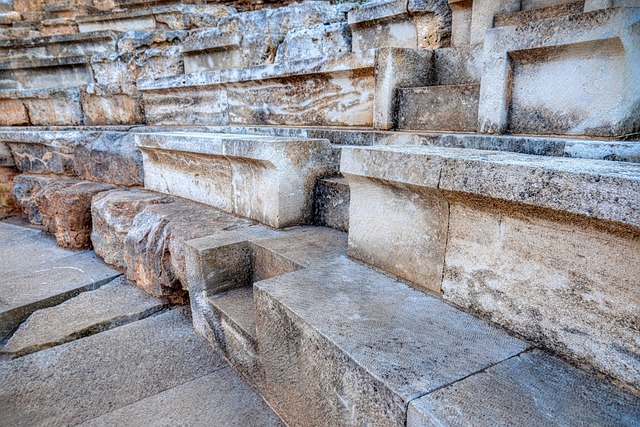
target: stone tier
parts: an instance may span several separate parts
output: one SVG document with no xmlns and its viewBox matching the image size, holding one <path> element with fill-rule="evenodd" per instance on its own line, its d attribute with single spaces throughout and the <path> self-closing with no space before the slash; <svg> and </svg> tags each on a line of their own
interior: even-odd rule
<svg viewBox="0 0 640 427">
<path fill-rule="evenodd" d="M 258 390 L 287 423 L 300 426 L 371 425 L 425 426 L 428 419 L 446 419 L 450 407 L 438 403 L 443 397 L 464 404 L 455 394 L 458 385 L 469 388 L 477 381 L 489 381 L 485 387 L 503 382 L 514 392 L 470 396 L 477 406 L 486 409 L 481 413 L 469 411 L 469 421 L 473 426 L 488 417 L 496 424 L 507 424 L 513 415 L 509 411 L 515 400 L 529 409 L 528 417 L 549 422 L 557 404 L 557 393 L 563 385 L 578 384 L 586 390 L 571 403 L 585 418 L 605 423 L 625 423 L 638 417 L 637 398 L 538 350 L 530 351 L 530 345 L 436 299 L 345 257 L 345 234 L 309 227 L 279 231 L 253 228 L 230 231 L 188 242 L 186 256 L 190 297 L 195 328 Z M 494 379 L 485 375 L 485 369 L 508 372 L 512 377 Z M 530 381 L 535 373 L 535 391 L 516 386 Z M 529 370 L 537 363 L 539 372 Z M 557 378 L 546 383 L 545 378 Z"/>
<path fill-rule="evenodd" d="M 532 8 L 520 11 L 495 15 L 493 18 L 493 27 L 499 27 L 525 24 L 528 22 L 546 19 L 555 18 L 559 16 L 569 15 L 581 13 L 584 11 L 585 4 L 584 0 L 570 2 L 565 2 L 557 4 L 552 4 L 548 6 Z"/>
<path fill-rule="evenodd" d="M 252 67 L 213 71 L 155 79 L 138 79 L 138 88 L 143 94 L 147 123 L 170 125 L 224 125 L 228 124 L 247 125 L 275 124 L 290 125 L 371 126 L 373 101 L 373 52 L 350 53 L 328 60 L 320 58 Z"/>
<path fill-rule="evenodd" d="M 623 320 L 633 316 L 638 300 L 638 267 L 633 260 L 640 249 L 640 218 L 638 210 L 640 189 L 640 169 L 639 164 L 523 155 L 519 154 L 431 147 L 381 147 L 363 148 L 345 147 L 342 154 L 341 172 L 349 181 L 351 193 L 349 243 L 350 255 L 432 291 L 442 293 L 446 300 L 475 311 L 526 337 L 573 359 L 588 363 L 638 389 L 638 372 L 633 369 L 634 328 Z M 616 253 L 616 258 L 602 257 L 602 253 Z"/>
<path fill-rule="evenodd" d="M 136 135 L 138 145 L 142 151 L 146 188 L 186 198 L 214 206 L 228 212 L 250 218 L 277 228 L 309 223 L 312 217 L 313 191 L 316 178 L 337 172 L 337 161 L 328 140 L 223 134 L 193 133 L 149 133 Z"/>
</svg>

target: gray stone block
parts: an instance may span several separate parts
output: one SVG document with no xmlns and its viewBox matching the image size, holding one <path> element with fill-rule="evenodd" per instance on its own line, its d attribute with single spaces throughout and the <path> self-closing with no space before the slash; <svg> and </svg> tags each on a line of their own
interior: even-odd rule
<svg viewBox="0 0 640 427">
<path fill-rule="evenodd" d="M 314 194 L 314 223 L 318 225 L 330 227 L 340 231 L 348 231 L 349 225 L 349 209 L 350 193 L 349 186 L 345 179 L 340 177 L 336 178 L 319 179 L 316 183 Z"/>
<path fill-rule="evenodd" d="M 407 427 L 448 426 L 471 425 L 476 426 L 547 426 L 552 425 L 579 426 L 634 426 L 640 422 L 640 399 L 556 358 L 535 350 L 519 355 L 461 381 L 443 388 L 411 402 L 408 413 Z"/>
</svg>

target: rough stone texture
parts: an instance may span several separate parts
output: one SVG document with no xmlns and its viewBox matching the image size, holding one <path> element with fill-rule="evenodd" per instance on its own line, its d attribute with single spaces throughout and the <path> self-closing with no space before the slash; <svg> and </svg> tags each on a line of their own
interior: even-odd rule
<svg viewBox="0 0 640 427">
<path fill-rule="evenodd" d="M 348 231 L 349 227 L 349 209 L 350 195 L 349 186 L 345 179 L 338 177 L 317 180 L 314 192 L 314 224 L 330 227 L 342 231 Z"/>
<path fill-rule="evenodd" d="M 85 292 L 56 306 L 39 310 L 33 313 L 17 330 L 0 350 L 3 353 L 9 353 L 14 357 L 21 357 L 34 352 L 59 345 L 145 318 L 165 308 L 166 304 L 149 297 L 133 284 L 127 282 L 121 277 L 93 291 Z"/>
<path fill-rule="evenodd" d="M 16 210 L 17 208 L 17 203 L 13 195 L 12 188 L 13 190 L 13 178 L 17 175 L 18 171 L 12 167 L 0 167 L 0 217 Z"/>
<path fill-rule="evenodd" d="M 584 12 L 585 2 L 583 1 L 565 2 L 564 0 L 562 3 L 548 6 L 508 13 L 506 14 L 495 15 L 493 19 L 493 26 L 496 27 L 517 25 L 521 25 L 534 20 L 548 19 L 563 15 L 568 15 L 580 13 Z"/>
<path fill-rule="evenodd" d="M 256 393 L 231 369 L 225 368 L 142 400 L 81 424 L 84 427 L 92 427 L 120 425 L 141 425 L 158 427 L 172 425 L 244 427 L 283 427 L 282 422 Z"/>
<path fill-rule="evenodd" d="M 149 205 L 134 218 L 131 228 L 125 239 L 124 261 L 127 266 L 126 276 L 151 295 L 170 298 L 178 302 L 184 302 L 187 295 L 184 253 L 184 243 L 189 240 L 217 233 L 223 230 L 231 230 L 251 226 L 253 222 L 227 214 L 212 207 L 181 199 L 176 199 L 171 203 Z"/>
<path fill-rule="evenodd" d="M 634 83 L 640 79 L 639 54 L 640 38 L 634 30 L 640 18 L 637 8 L 613 8 L 531 22 L 517 27 L 501 27 L 488 30 L 485 42 L 485 60 L 480 97 L 479 120 L 481 132 L 498 132 L 621 136 L 634 133 L 640 128 L 640 90 Z M 599 95 L 604 92 L 612 95 L 604 98 Z"/>
<path fill-rule="evenodd" d="M 37 224 L 41 222 L 47 231 L 54 233 L 58 244 L 63 247 L 73 249 L 82 249 L 91 247 L 90 235 L 91 231 L 91 198 L 101 192 L 116 188 L 113 185 L 83 181 L 71 178 L 50 178 L 35 176 L 21 175 L 14 178 L 15 187 L 14 192 L 19 204 L 26 212 L 30 220 Z"/>
<path fill-rule="evenodd" d="M 349 27 L 344 23 L 334 23 L 329 25 L 321 24 L 311 27 L 290 31 L 286 36 L 278 48 L 275 57 L 275 62 L 280 62 L 300 60 L 325 57 L 340 56 L 351 51 L 351 33 Z"/>
<path fill-rule="evenodd" d="M 416 283 L 438 290 L 440 281 L 420 282 L 432 272 L 443 275 L 442 290 L 446 299 L 487 316 L 498 323 L 569 357 L 585 362 L 633 387 L 638 388 L 638 371 L 633 367 L 637 358 L 634 308 L 638 305 L 637 278 L 640 274 L 632 260 L 639 249 L 638 189 L 640 174 L 637 164 L 569 159 L 466 150 L 419 147 L 374 148 L 343 148 L 342 169 L 351 185 L 350 254 Z M 439 212 L 423 199 L 425 193 L 439 198 L 441 216 L 431 223 L 421 222 Z M 444 257 L 429 265 L 425 265 L 425 256 L 434 241 Z M 622 254 L 614 259 L 602 258 L 602 252 Z M 416 245 L 405 245 L 408 238 Z"/>
<path fill-rule="evenodd" d="M 39 249 L 30 242 L 26 242 L 28 246 L 24 245 L 15 247 L 7 247 L 7 251 L 14 257 L 22 252 L 24 256 L 32 256 L 40 260 L 41 264 L 34 263 L 27 268 L 21 270 L 8 268 L 7 273 L 0 282 L 0 290 L 2 301 L 0 308 L 0 336 L 4 338 L 17 327 L 32 313 L 37 310 L 58 304 L 84 291 L 94 289 L 116 277 L 119 273 L 108 267 L 91 252 L 84 252 L 76 254 L 68 253 L 64 257 L 54 252 L 57 257 L 53 259 L 46 259 L 51 253 L 51 249 L 46 247 Z M 7 243 L 12 243 L 10 238 Z"/>
<path fill-rule="evenodd" d="M 94 84 L 89 84 L 81 94 L 81 103 L 83 112 L 86 117 L 86 125 L 111 125 L 144 123 L 144 113 L 141 104 L 141 97 L 134 97 L 122 92 L 120 88 L 113 89 L 108 86 L 102 86 Z"/>
<path fill-rule="evenodd" d="M 458 311 L 444 303 L 346 258 L 317 269 L 305 269 L 257 283 L 254 287 L 259 349 L 266 375 L 266 395 L 270 403 L 290 425 L 307 426 L 405 425 L 407 405 L 409 401 L 519 353 L 527 348 L 527 344 L 511 337 L 467 314 Z"/>
<path fill-rule="evenodd" d="M 557 359 L 538 351 L 531 351 L 519 355 L 459 382 L 443 388 L 410 403 L 406 426 L 416 427 L 462 425 L 484 426 L 507 425 L 519 425 L 542 426 L 548 425 L 629 426 L 637 425 L 640 420 L 640 403 L 639 399 Z"/>
<path fill-rule="evenodd" d="M 126 133 L 74 130 L 48 131 L 31 131 L 17 130 L 0 132 L 0 140 L 7 144 L 19 170 L 26 173 L 68 175 L 88 180 L 126 186 L 143 185 L 142 155 L 135 146 L 135 139 Z"/>
<path fill-rule="evenodd" d="M 156 79 L 142 79 L 137 82 L 138 88 L 143 94 L 147 122 L 151 124 L 189 125 L 194 124 L 221 125 L 229 124 L 258 125 L 262 124 L 279 125 L 301 125 L 370 126 L 372 122 L 373 88 L 373 54 L 368 51 L 330 59 L 318 58 L 252 67 L 213 71 Z"/>
<path fill-rule="evenodd" d="M 188 315 L 182 309 L 155 316 L 60 346 L 35 353 L 0 365 L 0 412 L 4 423 L 15 426 L 73 425 L 89 420 L 163 391 L 188 382 L 223 368 L 225 362 L 210 349 L 208 345 L 193 332 Z"/>
<path fill-rule="evenodd" d="M 80 103 L 80 92 L 78 88 L 56 88 L 52 89 L 0 90 L 0 104 L 8 110 L 0 115 L 0 119 L 8 121 L 1 121 L 0 125 L 7 126 L 26 124 L 35 126 L 42 125 L 80 125 L 85 122 Z"/>
<path fill-rule="evenodd" d="M 145 188 L 179 196 L 207 204 L 232 213 L 253 219 L 277 228 L 309 223 L 312 217 L 313 189 L 316 178 L 327 174 L 336 169 L 332 162 L 332 151 L 330 143 L 325 140 L 225 134 L 181 133 L 139 133 L 136 140 L 144 155 Z"/>
<path fill-rule="evenodd" d="M 398 89 L 398 127 L 402 129 L 422 129 L 438 131 L 448 131 L 475 132 L 478 127 L 478 106 L 480 89 L 480 85 L 448 85 L 442 86 L 417 87 L 402 89 Z"/>
<path fill-rule="evenodd" d="M 128 189 L 126 190 L 115 190 L 99 193 L 93 198 L 91 204 L 92 228 L 91 239 L 94 250 L 106 263 L 114 266 L 119 269 L 126 268 L 124 257 L 124 244 L 127 234 L 131 228 L 136 215 L 148 205 L 160 203 L 168 203 L 174 200 L 170 196 L 139 189 Z"/>
</svg>

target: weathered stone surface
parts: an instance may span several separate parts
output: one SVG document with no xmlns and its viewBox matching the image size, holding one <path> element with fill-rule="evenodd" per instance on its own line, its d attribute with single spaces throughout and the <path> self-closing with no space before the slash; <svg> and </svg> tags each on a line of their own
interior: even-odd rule
<svg viewBox="0 0 640 427">
<path fill-rule="evenodd" d="M 14 177 L 13 182 L 13 187 L 12 191 L 15 199 L 22 212 L 32 224 L 43 225 L 43 217 L 39 206 L 39 202 L 42 196 L 44 186 L 49 180 L 49 178 L 40 176 L 20 174 Z"/>
<path fill-rule="evenodd" d="M 538 351 L 530 351 L 519 355 L 461 381 L 443 388 L 410 403 L 406 426 L 415 427 L 461 425 L 487 426 L 504 425 L 530 425 L 534 426 L 553 425 L 600 425 L 633 426 L 640 422 L 640 402 L 638 398 L 606 383 L 557 359 Z"/>
<path fill-rule="evenodd" d="M 151 298 L 133 284 L 129 283 L 121 277 L 95 290 L 85 292 L 56 306 L 35 311 L 14 333 L 0 351 L 9 354 L 14 357 L 21 357 L 34 352 L 59 345 L 145 318 L 165 308 L 167 304 Z"/>
<path fill-rule="evenodd" d="M 259 349 L 266 375 L 266 394 L 270 403 L 290 424 L 303 426 L 364 425 L 405 425 L 407 405 L 409 401 L 519 353 L 529 346 L 525 343 L 513 338 L 473 317 L 392 279 L 345 258 L 316 269 L 305 269 L 256 283 L 254 289 Z"/>
<path fill-rule="evenodd" d="M 633 29 L 640 18 L 635 8 L 613 8 L 531 22 L 517 27 L 501 27 L 488 30 L 485 42 L 485 67 L 483 72 L 479 111 L 480 131 L 485 132 L 497 132 L 618 136 L 632 134 L 640 128 L 640 91 L 635 83 L 640 79 L 640 68 L 634 65 L 639 61 L 640 39 Z M 608 97 L 600 97 L 601 92 L 610 93 Z"/>
<path fill-rule="evenodd" d="M 7 144 L 19 170 L 26 173 L 47 174 L 51 173 L 61 175 L 76 176 L 84 179 L 126 186 L 141 185 L 143 181 L 142 156 L 135 146 L 135 140 L 126 133 L 76 130 L 44 131 L 17 130 L 0 132 L 0 140 Z"/>
<path fill-rule="evenodd" d="M 15 99 L 0 99 L 0 123 L 4 126 L 24 125 L 29 123 L 29 118 L 27 109 L 25 105 L 21 100 Z"/>
<path fill-rule="evenodd" d="M 638 303 L 637 266 L 629 261 L 638 250 L 640 220 L 637 215 L 640 174 L 637 164 L 582 160 L 463 150 L 420 147 L 388 148 L 343 148 L 342 173 L 349 179 L 351 188 L 350 254 L 420 284 L 431 270 L 444 275 L 441 286 L 446 299 L 487 316 L 504 326 L 567 356 L 589 364 L 637 389 L 638 373 L 633 367 L 637 351 L 634 345 L 635 307 Z M 421 199 L 425 194 L 436 194 L 440 199 L 442 216 L 431 223 L 420 223 L 418 219 L 433 217 L 437 210 Z M 436 241 L 443 257 L 426 268 L 423 256 Z M 614 260 L 602 258 L 601 253 L 622 254 Z M 406 247 L 407 235 L 417 244 Z M 419 251 L 421 264 L 412 260 Z M 406 223 L 413 224 L 410 232 L 405 227 Z M 403 236 L 403 245 L 396 240 Z M 418 266 L 424 270 L 409 270 Z"/>
<path fill-rule="evenodd" d="M 141 98 L 133 96 L 123 92 L 120 88 L 90 84 L 81 93 L 81 103 L 83 112 L 86 117 L 86 125 L 106 125 L 135 124 L 144 123 L 144 113 L 141 104 Z"/>
<path fill-rule="evenodd" d="M 230 123 L 248 125 L 252 124 L 331 125 L 369 126 L 372 121 L 373 89 L 373 52 L 361 52 L 331 59 L 320 58 L 252 67 L 213 71 L 156 79 L 142 79 L 137 82 L 138 88 L 143 94 L 147 122 L 151 124 L 197 124 L 222 125 Z"/>
<path fill-rule="evenodd" d="M 13 190 L 13 178 L 17 175 L 18 171 L 12 167 L 0 167 L 0 217 L 17 209 L 17 203 L 13 195 L 12 188 Z"/>
<path fill-rule="evenodd" d="M 207 344 L 194 333 L 189 321 L 188 314 L 180 309 L 158 315 L 60 346 L 35 353 L 0 365 L 0 405 L 3 422 L 16 426 L 74 425 L 112 411 L 221 369 L 225 362 L 211 350 Z"/>
<path fill-rule="evenodd" d="M 22 252 L 26 256 L 33 257 L 40 260 L 41 264 L 32 263 L 27 269 L 6 269 L 7 273 L 0 282 L 0 290 L 2 301 L 0 308 L 0 336 L 3 338 L 16 328 L 33 312 L 40 309 L 56 305 L 84 291 L 94 289 L 118 276 L 118 272 L 108 267 L 91 252 L 84 252 L 76 254 L 68 253 L 64 256 L 59 256 L 59 253 L 53 252 L 57 257 L 53 259 L 47 259 L 52 250 L 46 247 L 38 249 L 37 245 L 29 244 L 14 248 L 6 247 L 12 258 Z"/>
<path fill-rule="evenodd" d="M 582 13 L 584 11 L 585 1 L 564 2 L 543 7 L 539 7 L 531 9 L 519 11 L 503 14 L 495 15 L 493 19 L 493 26 L 496 27 L 518 25 L 525 24 L 530 21 L 554 18 L 558 16 Z"/>
<path fill-rule="evenodd" d="M 402 89 L 398 89 L 397 101 L 398 105 L 398 127 L 402 129 L 421 129 L 441 131 L 475 132 L 478 127 L 478 106 L 480 90 L 480 85 L 441 85 L 439 86 L 415 87 Z"/>
<path fill-rule="evenodd" d="M 33 125 L 79 125 L 84 123 L 84 117 L 81 110 L 80 101 L 80 94 L 78 88 L 65 88 L 63 89 L 35 89 L 13 90 L 0 90 L 0 102 L 5 103 L 9 102 L 8 107 L 12 109 L 16 108 L 21 111 L 19 104 L 11 102 L 20 99 L 25 109 L 28 119 L 28 124 Z M 22 119 L 14 120 L 17 116 L 13 113 L 10 113 L 5 116 L 0 116 L 0 118 L 7 118 L 8 122 L 1 122 L 2 125 L 9 125 L 24 124 Z M 18 112 L 18 116 L 24 113 Z"/>
<path fill-rule="evenodd" d="M 144 155 L 145 188 L 187 198 L 279 228 L 308 223 L 312 218 L 313 188 L 316 178 L 330 173 L 333 167 L 331 144 L 325 140 L 226 134 L 180 133 L 141 133 L 135 136 Z"/>
<path fill-rule="evenodd" d="M 215 425 L 231 427 L 283 427 L 282 422 L 265 403 L 258 394 L 254 391 L 230 368 L 225 368 L 142 400 L 81 424 L 85 427 L 96 426 L 108 426 L 126 424 L 153 426 L 157 427 L 184 423 L 190 425 Z"/>
<path fill-rule="evenodd" d="M 351 33 L 347 23 L 334 23 L 329 25 L 321 24 L 315 26 L 291 31 L 287 34 L 282 43 L 278 48 L 275 58 L 275 62 L 282 62 L 315 58 L 340 56 L 351 51 Z"/>
<path fill-rule="evenodd" d="M 126 276 L 150 294 L 155 296 L 166 297 L 183 302 L 187 295 L 184 253 L 184 243 L 189 240 L 217 233 L 223 230 L 231 230 L 251 226 L 253 222 L 227 214 L 212 207 L 181 199 L 175 199 L 172 203 L 158 204 L 146 206 L 134 219 L 130 230 L 125 239 L 124 261 L 127 266 Z"/>
<path fill-rule="evenodd" d="M 314 224 L 330 227 L 342 231 L 348 231 L 349 227 L 349 210 L 350 194 L 348 182 L 343 178 L 337 177 L 317 180 L 314 192 Z"/>
<path fill-rule="evenodd" d="M 95 252 L 107 263 L 121 269 L 126 268 L 124 257 L 124 245 L 125 239 L 132 226 L 135 216 L 148 205 L 152 204 L 173 202 L 173 198 L 162 194 L 139 189 L 119 189 L 100 193 L 93 198 L 91 204 L 92 226 L 91 240 Z"/>
</svg>

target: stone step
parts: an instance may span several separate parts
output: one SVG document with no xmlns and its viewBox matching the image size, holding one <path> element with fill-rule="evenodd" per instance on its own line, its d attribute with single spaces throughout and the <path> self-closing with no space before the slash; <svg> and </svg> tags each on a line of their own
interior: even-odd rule
<svg viewBox="0 0 640 427">
<path fill-rule="evenodd" d="M 2 224 L 0 228 L 9 234 L 2 238 L 3 244 L 0 248 L 0 265 L 4 274 L 0 283 L 0 342 L 24 321 L 34 311 L 59 304 L 81 292 L 96 289 L 121 274 L 107 266 L 92 252 L 75 253 L 57 248 L 55 243 L 45 237 L 40 231 L 6 224 Z"/>
<path fill-rule="evenodd" d="M 314 191 L 314 219 L 313 223 L 320 226 L 324 226 L 347 232 L 349 227 L 349 207 L 350 195 L 348 182 L 342 177 L 337 177 L 333 178 L 325 178 L 317 180 Z"/>
<path fill-rule="evenodd" d="M 205 419 L 207 424 L 230 412 L 238 416 L 220 424 L 233 426 L 254 425 L 279 425 L 277 418 L 264 402 L 227 367 L 223 359 L 210 349 L 206 342 L 195 334 L 191 325 L 188 312 L 180 308 L 79 340 L 0 364 L 0 414 L 4 423 L 14 426 L 74 425 L 85 422 L 91 425 L 172 425 Z"/>
<path fill-rule="evenodd" d="M 103 193 L 93 199 L 92 212 L 92 240 L 98 254 L 110 263 L 124 270 L 128 279 L 153 296 L 167 298 L 173 302 L 184 303 L 187 294 L 186 287 L 186 272 L 184 249 L 185 241 L 219 233 L 223 231 L 253 227 L 256 223 L 221 211 L 215 208 L 188 200 L 140 189 L 120 189 Z"/>
<path fill-rule="evenodd" d="M 127 282 L 124 278 L 120 277 L 102 286 L 96 290 L 85 292 L 58 305 L 36 311 L 27 318 L 0 350 L 1 353 L 8 354 L 12 357 L 19 357 L 48 348 L 88 336 L 145 318 L 167 307 L 167 303 L 151 298 L 133 284 Z"/>
<path fill-rule="evenodd" d="M 152 133 L 136 135 L 138 145 L 142 151 L 145 176 L 145 188 L 186 198 L 210 205 L 231 213 L 253 219 L 277 228 L 309 223 L 312 219 L 313 187 L 317 177 L 329 174 L 337 169 L 332 147 L 327 140 L 224 134 L 196 133 L 176 133 Z"/>
<path fill-rule="evenodd" d="M 585 2 L 583 0 L 579 1 L 569 1 L 565 3 L 556 4 L 544 7 L 539 7 L 531 9 L 508 13 L 495 15 L 493 19 L 493 27 L 520 25 L 539 20 L 554 18 L 559 16 L 576 14 L 584 12 Z"/>
<path fill-rule="evenodd" d="M 502 425 L 549 425 L 632 426 L 640 423 L 640 398 L 599 380 L 589 374 L 538 350 L 526 352 L 461 381 L 450 385 L 411 402 L 407 418 L 407 427 L 471 425 L 480 427 Z"/>
<path fill-rule="evenodd" d="M 637 207 L 640 203 L 640 164 L 524 155 L 520 154 L 447 148 L 400 146 L 398 147 L 343 148 L 341 171 L 349 182 L 351 194 L 349 244 L 349 255 L 442 295 L 444 299 L 481 314 L 509 329 L 569 358 L 585 363 L 637 389 L 639 378 L 634 368 L 634 328 L 624 320 L 635 314 L 638 297 L 638 265 L 632 261 L 640 250 L 640 218 Z M 602 254 L 617 253 L 615 259 Z"/>
<path fill-rule="evenodd" d="M 398 128 L 402 129 L 465 132 L 476 132 L 478 127 L 478 105 L 480 93 L 480 85 L 452 85 L 416 87 L 398 89 Z"/>
<path fill-rule="evenodd" d="M 374 51 L 364 51 L 327 58 L 317 58 L 240 68 L 211 71 L 151 79 L 138 79 L 137 86 L 143 97 L 147 123 L 167 125 L 289 125 L 354 126 L 368 127 L 372 125 Z"/>
<path fill-rule="evenodd" d="M 115 189 L 113 185 L 81 180 L 73 178 L 54 178 L 36 175 L 21 174 L 14 177 L 13 195 L 23 212 L 33 224 L 43 225 L 45 230 L 54 234 L 58 245 L 65 248 L 74 249 L 87 249 L 91 247 L 91 202 L 93 197 L 102 192 Z"/>
</svg>

